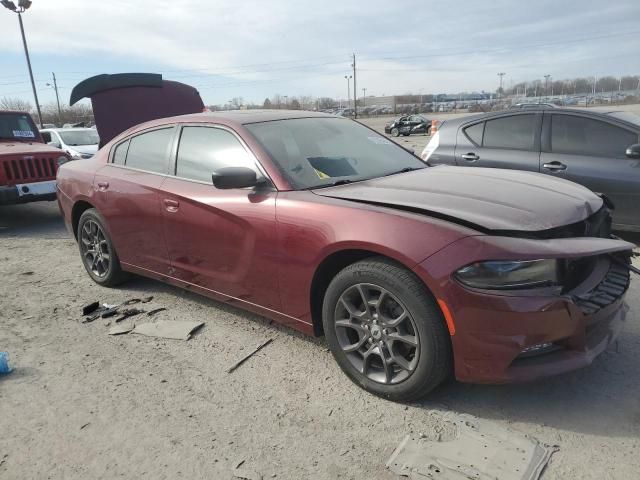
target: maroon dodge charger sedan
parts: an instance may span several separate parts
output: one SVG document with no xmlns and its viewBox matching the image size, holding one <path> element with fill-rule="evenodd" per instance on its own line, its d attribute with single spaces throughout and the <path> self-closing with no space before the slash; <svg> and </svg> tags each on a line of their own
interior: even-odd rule
<svg viewBox="0 0 640 480">
<path fill-rule="evenodd" d="M 161 280 L 269 317 L 308 334 L 325 336 L 338 364 L 353 381 L 369 391 L 390 399 L 407 400 L 423 396 L 452 374 L 460 381 L 494 383 L 529 380 L 586 366 L 614 340 L 628 315 L 624 297 L 630 281 L 627 267 L 633 246 L 610 235 L 609 202 L 579 185 L 539 174 L 514 171 L 425 165 L 419 158 L 372 130 L 349 119 L 302 111 L 240 111 L 191 114 L 153 120 L 119 133 L 91 159 L 63 165 L 58 172 L 58 200 L 67 225 L 77 239 L 82 261 L 90 277 L 100 285 L 115 286 L 133 273 Z"/>
</svg>

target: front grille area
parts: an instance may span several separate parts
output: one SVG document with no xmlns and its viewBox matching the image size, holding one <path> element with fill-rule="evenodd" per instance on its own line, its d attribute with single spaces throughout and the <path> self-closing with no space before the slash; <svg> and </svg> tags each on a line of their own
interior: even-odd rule
<svg viewBox="0 0 640 480">
<path fill-rule="evenodd" d="M 8 182 L 13 183 L 25 183 L 29 182 L 51 180 L 55 179 L 57 170 L 57 162 L 55 158 L 49 157 L 38 157 L 28 156 L 21 159 L 5 160 L 2 163 L 5 176 Z"/>
<path fill-rule="evenodd" d="M 608 271 L 604 278 L 594 289 L 587 293 L 575 296 L 574 299 L 576 303 L 586 315 L 591 315 L 597 312 L 603 308 L 610 305 L 622 297 L 628 288 L 630 283 L 630 273 L 629 269 L 612 261 Z"/>
</svg>

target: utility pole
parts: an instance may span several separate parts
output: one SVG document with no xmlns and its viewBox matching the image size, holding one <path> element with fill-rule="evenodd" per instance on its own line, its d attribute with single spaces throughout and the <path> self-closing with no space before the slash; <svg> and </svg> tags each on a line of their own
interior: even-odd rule
<svg viewBox="0 0 640 480">
<path fill-rule="evenodd" d="M 56 79 L 55 74 L 56 73 L 52 72 L 53 81 L 53 85 L 48 83 L 45 85 L 54 87 L 56 97 L 58 116 L 58 121 L 62 126 L 62 117 L 60 104 L 59 99 L 59 94 Z"/>
<path fill-rule="evenodd" d="M 28 68 L 32 88 L 37 111 L 40 128 L 43 128 L 42 117 L 38 98 L 32 71 L 30 59 L 21 14 L 25 12 L 30 7 L 32 2 L 29 0 L 19 0 L 17 8 L 13 1 L 9 0 L 2 0 L 0 3 L 6 8 L 18 15 L 21 34 Z"/>
<path fill-rule="evenodd" d="M 500 99 L 502 97 L 502 93 L 503 79 L 504 75 L 506 75 L 506 73 L 505 72 L 501 72 L 497 74 L 500 78 L 499 87 L 499 95 Z"/>
<path fill-rule="evenodd" d="M 356 72 L 356 60 L 355 53 L 353 53 L 353 61 L 352 65 L 353 69 L 353 77 L 354 83 L 353 81 L 354 102 L 354 118 L 357 118 L 357 99 Z"/>
<path fill-rule="evenodd" d="M 366 105 L 366 90 L 367 90 L 366 88 L 362 88 L 363 94 L 363 109 Z"/>
<path fill-rule="evenodd" d="M 552 76 L 548 74 L 546 75 L 544 75 L 545 81 L 545 95 L 548 96 L 548 88 L 549 78 Z"/>
</svg>

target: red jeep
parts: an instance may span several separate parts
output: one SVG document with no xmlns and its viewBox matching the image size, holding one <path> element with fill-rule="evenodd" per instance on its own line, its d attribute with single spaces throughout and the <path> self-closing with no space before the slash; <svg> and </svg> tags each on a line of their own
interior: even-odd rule
<svg viewBox="0 0 640 480">
<path fill-rule="evenodd" d="M 45 144 L 30 115 L 26 112 L 10 111 L 0 111 L 0 205 L 14 204 L 45 200 L 56 200 L 56 175 L 58 166 L 70 159 L 61 149 Z"/>
</svg>

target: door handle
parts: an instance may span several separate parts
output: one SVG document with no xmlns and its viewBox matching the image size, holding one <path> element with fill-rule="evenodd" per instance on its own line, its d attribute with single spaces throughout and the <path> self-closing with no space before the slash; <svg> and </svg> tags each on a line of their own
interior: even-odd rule
<svg viewBox="0 0 640 480">
<path fill-rule="evenodd" d="M 97 182 L 98 190 L 101 191 L 105 191 L 107 190 L 109 186 L 109 182 L 104 182 L 104 181 L 102 182 Z"/>
<path fill-rule="evenodd" d="M 562 171 L 567 169 L 566 165 L 562 163 L 557 161 L 553 161 L 553 162 L 543 164 L 543 168 L 547 169 L 551 171 Z"/>
<path fill-rule="evenodd" d="M 178 211 L 179 207 L 179 202 L 175 200 L 169 199 L 164 199 L 163 201 L 165 208 L 168 212 L 174 213 Z"/>
<path fill-rule="evenodd" d="M 471 152 L 466 154 L 461 155 L 461 159 L 462 158 L 465 160 L 472 162 L 478 160 L 480 157 L 474 153 Z"/>
</svg>

